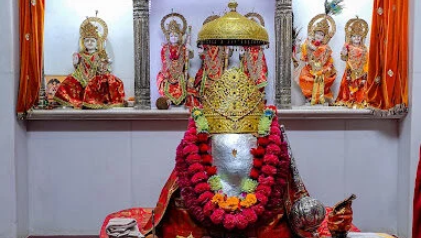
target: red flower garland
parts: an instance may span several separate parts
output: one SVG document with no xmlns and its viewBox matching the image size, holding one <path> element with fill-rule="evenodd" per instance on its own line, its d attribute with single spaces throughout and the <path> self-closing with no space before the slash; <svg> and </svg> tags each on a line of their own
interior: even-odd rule
<svg viewBox="0 0 421 238">
<path fill-rule="evenodd" d="M 209 178 L 217 174 L 217 168 L 212 166 L 213 158 L 210 153 L 211 149 L 209 136 L 205 133 L 196 134 L 197 131 L 193 120 L 190 120 L 188 129 L 181 144 L 177 149 L 176 168 L 178 175 L 178 183 L 181 190 L 181 194 L 190 213 L 200 222 L 207 224 L 221 225 L 227 230 L 237 229 L 242 230 L 254 224 L 258 221 L 258 217 L 269 218 L 274 215 L 269 209 L 280 206 L 282 202 L 282 190 L 286 183 L 289 172 L 290 160 L 287 149 L 286 143 L 282 141 L 282 136 L 279 126 L 277 116 L 274 116 L 270 129 L 270 135 L 258 138 L 258 143 L 257 148 L 252 148 L 251 153 L 254 157 L 253 163 L 253 167 L 249 175 L 251 179 L 257 180 L 259 184 L 254 192 L 258 202 L 249 208 L 243 208 L 234 212 L 229 212 L 222 209 L 216 204 L 211 201 L 214 195 L 214 193 L 207 182 Z"/>
</svg>

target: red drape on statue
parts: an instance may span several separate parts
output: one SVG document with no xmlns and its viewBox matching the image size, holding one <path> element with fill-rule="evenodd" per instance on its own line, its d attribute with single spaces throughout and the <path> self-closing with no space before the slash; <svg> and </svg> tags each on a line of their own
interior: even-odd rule
<svg viewBox="0 0 421 238">
<path fill-rule="evenodd" d="M 408 106 L 408 9 L 409 5 L 408 0 L 374 0 L 374 6 L 371 30 L 368 81 L 369 88 L 368 91 L 368 101 L 371 107 L 386 110 L 396 109 Z"/>
<path fill-rule="evenodd" d="M 413 206 L 414 215 L 413 218 L 413 232 L 412 237 L 415 238 L 421 238 L 421 145 L 420 147 L 420 161 L 418 166 L 416 179 Z"/>
<path fill-rule="evenodd" d="M 40 88 L 42 75 L 43 53 L 44 22 L 45 0 L 20 0 L 19 3 L 20 27 L 19 31 L 20 39 L 20 80 L 19 93 L 17 107 L 17 114 L 23 114 L 30 110 L 37 101 Z"/>
</svg>

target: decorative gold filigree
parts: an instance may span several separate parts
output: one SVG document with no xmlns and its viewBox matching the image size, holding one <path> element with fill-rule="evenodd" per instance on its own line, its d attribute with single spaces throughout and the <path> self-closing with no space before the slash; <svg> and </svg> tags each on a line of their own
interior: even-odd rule
<svg viewBox="0 0 421 238">
<path fill-rule="evenodd" d="M 369 31 L 369 27 L 367 22 L 365 20 L 361 19 L 357 16 L 356 18 L 350 19 L 347 23 L 345 27 L 346 37 L 346 42 L 350 43 L 350 39 L 353 35 L 357 35 L 362 37 L 362 41 L 363 39 L 364 41 L 367 36 Z"/>
<path fill-rule="evenodd" d="M 176 33 L 179 37 L 180 41 L 182 37 L 186 32 L 187 28 L 187 22 L 184 16 L 178 13 L 170 13 L 163 17 L 161 21 L 161 28 L 168 42 L 171 33 Z M 181 21 L 182 25 L 180 25 L 179 21 L 178 23 L 176 19 L 177 18 Z M 171 20 L 166 26 L 166 21 L 171 18 Z"/>
<path fill-rule="evenodd" d="M 88 38 L 93 38 L 97 39 L 98 50 L 99 49 L 103 49 L 104 43 L 106 42 L 108 35 L 108 27 L 105 21 L 102 19 L 98 17 L 89 17 L 83 21 L 80 27 L 80 49 L 84 49 L 83 39 Z"/>
<path fill-rule="evenodd" d="M 203 26 L 198 35 L 198 44 L 225 45 L 264 45 L 269 44 L 269 37 L 265 28 L 258 23 L 240 14 L 236 11 L 237 3 L 235 2 L 230 2 L 228 7 L 232 10 L 223 16 L 217 19 L 212 20 Z"/>
<path fill-rule="evenodd" d="M 316 16 L 309 22 L 308 27 L 308 35 L 313 38 L 316 31 L 322 31 L 325 35 L 324 42 L 322 43 L 327 44 L 335 34 L 336 32 L 336 24 L 334 20 L 331 16 L 324 14 L 320 14 Z"/>
<path fill-rule="evenodd" d="M 211 134 L 234 133 L 257 133 L 260 119 L 264 109 L 264 101 L 263 103 L 264 94 L 260 91 L 254 82 L 248 78 L 246 74 L 236 67 L 225 72 L 221 79 L 215 82 L 209 89 L 205 90 L 204 97 L 204 106 L 203 108 L 204 114 L 209 124 L 209 131 Z"/>
<path fill-rule="evenodd" d="M 80 28 L 80 34 L 81 38 L 92 38 L 99 39 L 98 28 L 91 23 L 89 22 L 85 23 L 87 24 L 82 24 L 82 26 Z"/>
</svg>

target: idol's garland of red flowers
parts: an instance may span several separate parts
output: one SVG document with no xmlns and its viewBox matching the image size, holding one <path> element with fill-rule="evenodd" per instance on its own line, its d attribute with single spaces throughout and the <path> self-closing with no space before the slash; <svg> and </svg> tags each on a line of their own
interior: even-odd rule
<svg viewBox="0 0 421 238">
<path fill-rule="evenodd" d="M 178 175 L 178 183 L 186 206 L 192 215 L 202 224 L 213 225 L 221 225 L 228 230 L 239 229 L 244 229 L 256 223 L 259 218 L 267 219 L 273 217 L 273 209 L 282 207 L 282 194 L 288 178 L 290 161 L 286 142 L 282 141 L 282 136 L 275 107 L 268 106 L 262 116 L 259 133 L 266 131 L 267 133 L 258 135 L 257 148 L 252 148 L 251 153 L 254 157 L 253 164 L 248 181 L 254 184 L 247 192 L 243 187 L 243 195 L 239 197 L 228 197 L 221 190 L 215 191 L 215 183 L 211 186 L 211 180 L 217 178 L 217 169 L 213 164 L 213 158 L 211 154 L 210 139 L 204 120 L 204 116 L 200 109 L 193 109 L 192 118 L 189 123 L 188 128 L 180 145 L 177 149 L 176 168 Z M 269 118 L 271 122 L 266 129 L 262 126 Z"/>
</svg>

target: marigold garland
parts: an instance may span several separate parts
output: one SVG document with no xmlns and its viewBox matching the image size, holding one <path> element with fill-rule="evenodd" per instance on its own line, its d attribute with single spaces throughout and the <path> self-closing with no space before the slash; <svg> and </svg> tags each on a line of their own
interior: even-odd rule
<svg viewBox="0 0 421 238">
<path fill-rule="evenodd" d="M 259 217 L 268 218 L 274 215 L 270 209 L 281 205 L 282 188 L 286 183 L 289 171 L 290 161 L 286 145 L 283 141 L 276 114 L 276 108 L 269 106 L 265 110 L 262 116 L 256 148 L 253 148 L 250 152 L 254 156 L 253 165 L 248 178 L 242 183 L 242 194 L 238 197 L 229 197 L 222 192 L 222 185 L 215 166 L 213 166 L 213 158 L 211 154 L 211 145 L 209 136 L 207 132 L 207 123 L 200 109 L 193 109 L 192 118 L 189 123 L 189 127 L 180 146 L 177 150 L 176 167 L 178 174 L 178 183 L 181 190 L 181 194 L 189 211 L 198 221 L 208 224 L 221 225 L 227 230 L 237 229 L 242 230 L 256 223 Z"/>
</svg>

